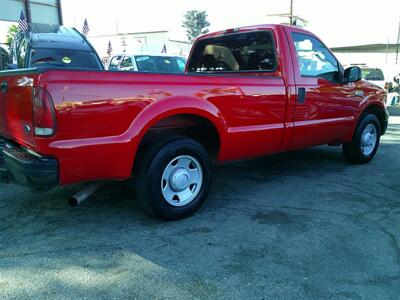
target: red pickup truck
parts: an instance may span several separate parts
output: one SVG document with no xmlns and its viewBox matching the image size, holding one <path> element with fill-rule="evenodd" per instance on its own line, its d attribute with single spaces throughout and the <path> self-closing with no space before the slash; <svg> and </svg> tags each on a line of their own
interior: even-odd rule
<svg viewBox="0 0 400 300">
<path fill-rule="evenodd" d="M 345 70 L 331 52 L 315 35 L 302 29 L 281 25 L 261 25 L 227 30 L 201 36 L 195 41 L 184 74 L 161 74 L 61 69 L 25 69 L 0 72 L 0 135 L 3 139 L 2 153 L 5 166 L 20 184 L 41 189 L 81 182 L 108 180 L 125 180 L 133 177 L 138 199 L 146 212 L 167 219 L 178 219 L 191 215 L 202 205 L 210 190 L 212 179 L 212 162 L 241 159 L 324 144 L 342 145 L 345 159 L 353 163 L 367 163 L 376 154 L 381 136 L 387 128 L 388 114 L 384 105 L 386 96 L 383 89 L 361 80 L 361 70 L 356 66 Z"/>
</svg>

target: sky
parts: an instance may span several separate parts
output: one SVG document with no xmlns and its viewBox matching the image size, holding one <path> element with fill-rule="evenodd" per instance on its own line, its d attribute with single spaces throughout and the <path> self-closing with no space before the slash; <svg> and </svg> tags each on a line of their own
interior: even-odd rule
<svg viewBox="0 0 400 300">
<path fill-rule="evenodd" d="M 97 35 L 115 33 L 118 27 L 118 33 L 164 30 L 170 31 L 170 38 L 182 40 L 186 39 L 185 31 L 181 26 L 185 12 L 192 9 L 205 10 L 208 14 L 208 19 L 211 24 L 210 31 L 214 31 L 248 25 L 271 23 L 276 23 L 283 20 L 266 16 L 269 14 L 284 13 L 289 11 L 290 0 L 251 0 L 243 1 L 221 0 L 177 0 L 159 1 L 149 0 L 143 1 L 125 0 L 100 1 L 96 0 L 62 0 L 63 17 L 65 25 L 74 26 L 81 30 L 86 17 L 91 30 L 89 35 Z M 400 0 L 294 0 L 294 14 L 300 16 L 308 21 L 307 29 L 318 35 L 330 47 L 376 43 L 396 43 L 400 17 Z"/>
<path fill-rule="evenodd" d="M 82 31 L 83 19 L 87 18 L 91 30 L 88 36 L 115 33 L 118 27 L 118 33 L 169 30 L 171 39 L 186 40 L 185 31 L 181 26 L 185 12 L 192 9 L 205 10 L 208 14 L 208 19 L 211 24 L 210 31 L 215 31 L 242 26 L 287 21 L 279 18 L 267 17 L 268 14 L 284 13 L 289 11 L 290 0 L 249 0 L 245 1 L 223 0 L 173 0 L 163 1 L 147 0 L 143 1 L 131 0 L 114 0 L 110 1 L 90 0 L 61 0 L 62 5 L 64 22 L 66 26 L 73 26 Z M 294 14 L 300 16 L 308 21 L 307 29 L 318 35 L 329 47 L 347 46 L 376 43 L 396 43 L 400 17 L 400 0 L 294 0 Z M 4 42 L 6 31 L 10 23 L 6 22 L 0 22 L 0 42 Z"/>
</svg>

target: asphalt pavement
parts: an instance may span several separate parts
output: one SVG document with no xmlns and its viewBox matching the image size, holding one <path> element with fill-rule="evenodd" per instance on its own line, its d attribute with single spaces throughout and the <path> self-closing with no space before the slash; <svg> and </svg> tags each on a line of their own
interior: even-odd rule
<svg viewBox="0 0 400 300">
<path fill-rule="evenodd" d="M 203 207 L 196 215 L 182 221 L 164 222 L 149 218 L 140 212 L 128 183 L 113 183 L 105 186 L 78 208 L 70 208 L 67 203 L 70 196 L 80 189 L 80 185 L 56 189 L 46 193 L 34 193 L 15 184 L 6 176 L 0 174 L 0 299 L 266 299 L 400 299 L 400 108 L 391 109 L 392 115 L 388 132 L 383 138 L 377 156 L 370 164 L 358 166 L 349 164 L 343 160 L 340 148 L 324 146 L 245 161 L 234 162 L 217 166 L 213 191 Z"/>
</svg>

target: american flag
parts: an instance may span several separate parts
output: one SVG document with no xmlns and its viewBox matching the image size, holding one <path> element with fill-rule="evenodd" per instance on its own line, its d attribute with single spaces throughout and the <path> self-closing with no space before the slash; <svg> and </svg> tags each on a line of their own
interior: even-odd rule
<svg viewBox="0 0 400 300">
<path fill-rule="evenodd" d="M 22 9 L 21 11 L 20 18 L 18 26 L 19 29 L 25 32 L 28 31 L 29 27 L 27 20 L 23 11 Z"/>
<path fill-rule="evenodd" d="M 107 51 L 108 56 L 111 56 L 112 50 L 111 40 L 110 42 L 109 40 Z"/>
<path fill-rule="evenodd" d="M 166 45 L 165 43 L 162 49 L 161 53 L 167 53 L 167 50 Z"/>
<path fill-rule="evenodd" d="M 88 34 L 90 29 L 89 30 L 89 26 L 86 18 L 85 18 L 83 27 L 83 31 L 82 31 L 85 36 Z"/>
</svg>

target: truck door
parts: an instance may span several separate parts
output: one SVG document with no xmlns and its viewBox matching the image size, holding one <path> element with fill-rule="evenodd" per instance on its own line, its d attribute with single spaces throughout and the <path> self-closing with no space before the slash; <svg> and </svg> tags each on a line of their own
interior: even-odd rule
<svg viewBox="0 0 400 300">
<path fill-rule="evenodd" d="M 197 82 L 204 85 L 195 96 L 200 98 L 206 99 L 220 110 L 228 131 L 223 154 L 220 159 L 225 160 L 256 156 L 277 152 L 282 143 L 284 131 L 285 113 L 287 100 L 285 84 L 278 61 L 276 51 L 279 39 L 275 39 L 275 32 L 270 29 L 244 31 L 228 30 L 226 34 L 222 34 L 217 36 L 198 40 L 195 44 L 187 67 L 188 74 L 192 75 L 191 82 Z"/>
<path fill-rule="evenodd" d="M 295 129 L 290 148 L 294 149 L 306 147 L 315 145 L 339 142 L 345 139 L 351 131 L 355 121 L 354 116 L 360 99 L 354 95 L 354 86 L 352 83 L 342 84 L 342 77 L 343 69 L 337 60 L 328 48 L 319 40 L 314 36 L 300 29 L 292 28 L 285 28 L 290 47 L 294 70 L 297 97 L 294 124 Z"/>
</svg>

